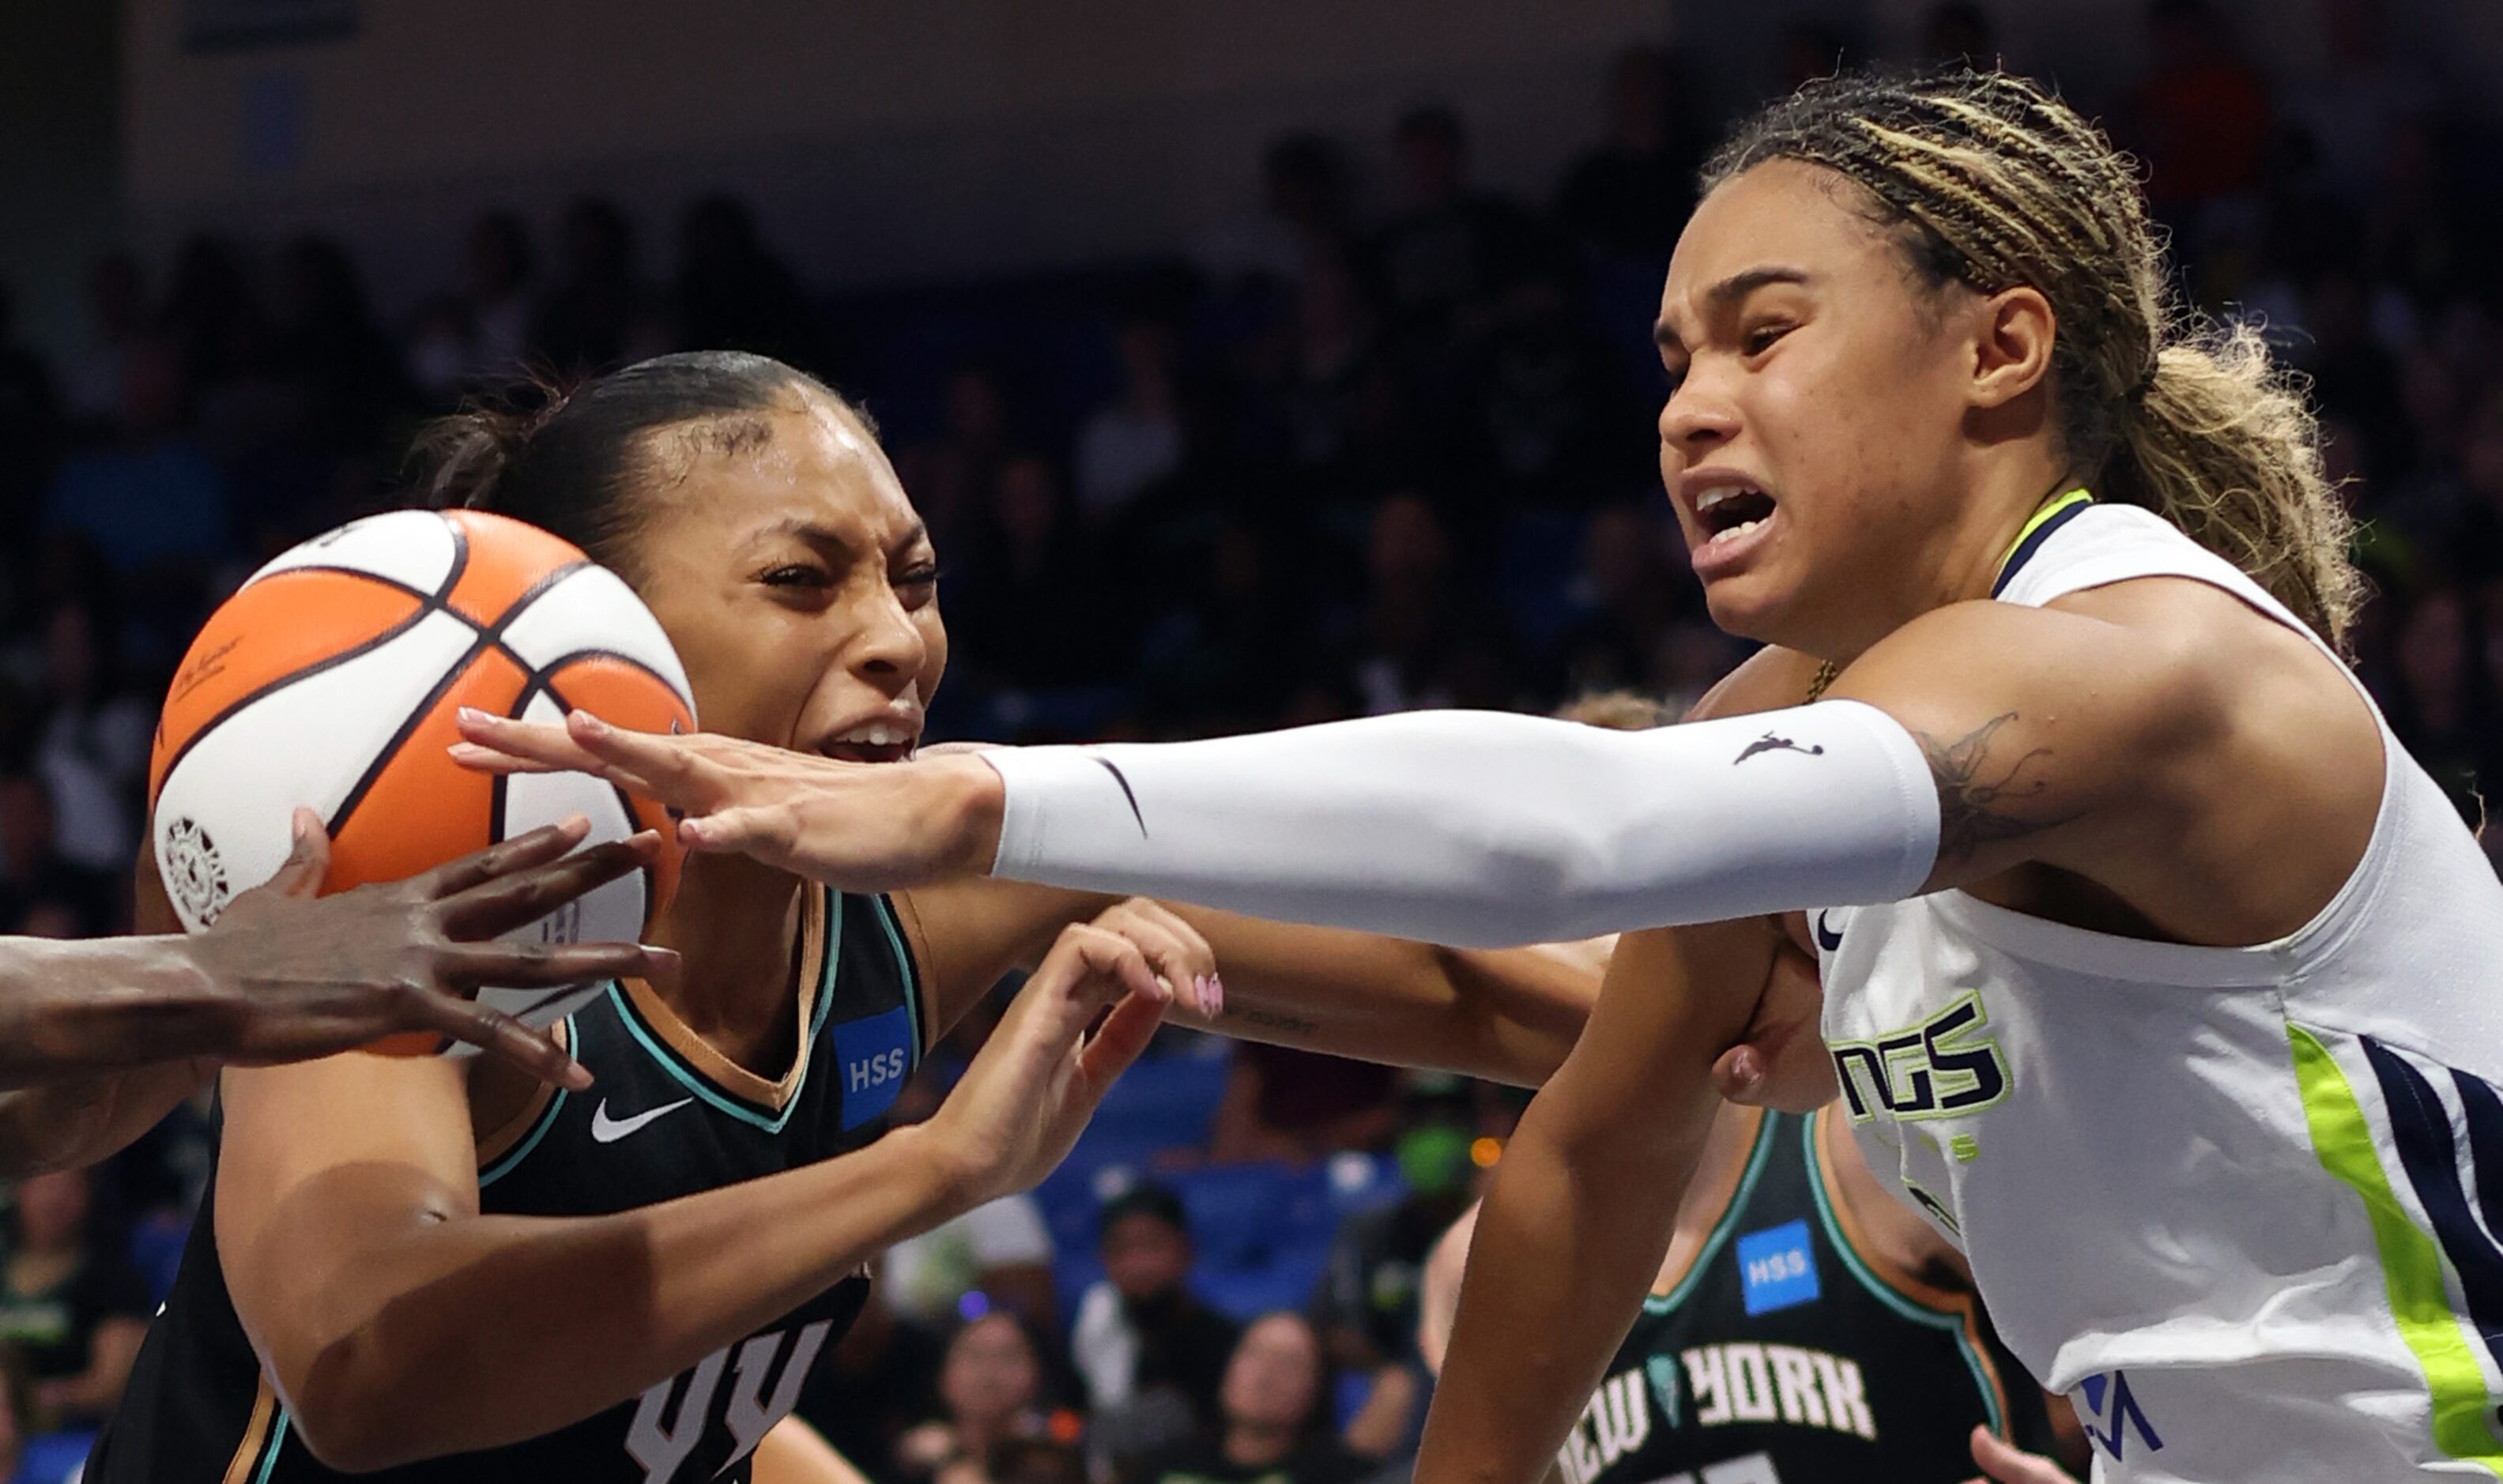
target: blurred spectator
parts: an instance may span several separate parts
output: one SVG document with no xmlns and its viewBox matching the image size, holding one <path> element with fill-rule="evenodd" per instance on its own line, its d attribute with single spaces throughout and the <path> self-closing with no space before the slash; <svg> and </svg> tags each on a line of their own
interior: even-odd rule
<svg viewBox="0 0 2503 1484">
<path fill-rule="evenodd" d="M 1948 0 L 1932 8 L 1923 24 L 1921 48 L 1923 62 L 1933 66 L 1960 65 L 1984 70 L 1997 65 L 2001 55 L 1994 29 L 1986 12 L 1971 0 Z"/>
<path fill-rule="evenodd" d="M 137 261 L 127 253 L 116 252 L 97 256 L 88 269 L 85 301 L 89 320 L 88 344 L 84 354 L 70 365 L 66 392 L 71 413 L 87 428 L 110 426 L 123 418 L 127 349 L 146 332 L 147 311 L 144 281 Z"/>
<path fill-rule="evenodd" d="M 1149 1458 L 1130 1476 L 1142 1484 L 1348 1484 L 1364 1470 L 1337 1442 L 1332 1418 L 1333 1377 L 1311 1323 L 1300 1314 L 1283 1311 L 1262 1316 L 1247 1329 L 1224 1367 L 1220 1424 L 1193 1440 Z"/>
<path fill-rule="evenodd" d="M 29 774 L 0 775 L 0 933 L 70 937 L 93 936 L 109 931 L 113 925 L 118 886 L 113 877 L 68 860 L 58 850 L 51 791 L 40 777 Z"/>
<path fill-rule="evenodd" d="M 1513 286 L 1531 266 L 1538 253 L 1536 222 L 1515 203 L 1476 190 L 1469 181 L 1467 141 L 1459 117 L 1447 107 L 1414 109 L 1399 121 L 1395 137 L 1406 208 L 1384 228 L 1376 246 L 1388 302 L 1398 331 L 1434 347 L 1443 344 L 1477 309 Z"/>
<path fill-rule="evenodd" d="M 1696 177 L 1706 143 L 1695 121 L 1693 81 L 1676 76 L 1666 51 L 1643 45 L 1622 52 L 1612 74 L 1603 142 L 1575 161 L 1566 174 L 1556 207 L 1560 223 L 1583 243 L 1663 272 L 1674 242 L 1695 203 Z"/>
<path fill-rule="evenodd" d="M 951 624 L 981 671 L 1001 683 L 1021 689 L 1082 685 L 1124 673 L 1130 657 L 1120 642 L 1122 590 L 1098 569 L 1097 551 L 1072 517 L 1057 474 L 1042 455 L 1019 453 L 999 465 L 988 528 L 954 557 L 965 576 L 944 589 Z"/>
<path fill-rule="evenodd" d="M 192 388 L 182 352 L 176 343 L 150 338 L 131 345 L 125 354 L 121 437 L 116 444 L 80 453 L 64 459 L 45 504 L 49 525 L 87 536 L 121 572 L 134 572 L 174 563 L 207 564 L 227 551 L 231 513 L 225 477 L 189 431 Z"/>
<path fill-rule="evenodd" d="M 1151 319 L 1134 319 L 1121 325 L 1116 338 L 1123 384 L 1117 399 L 1088 417 L 1079 432 L 1076 459 L 1076 489 L 1080 510 L 1087 518 L 1101 520 L 1122 509 L 1181 467 L 1185 436 L 1175 380 L 1174 353 L 1170 331 Z"/>
<path fill-rule="evenodd" d="M 2431 81 L 2399 65 L 2391 56 L 2387 37 L 2391 18 L 2383 0 L 2322 0 L 2328 56 L 2326 74 L 2296 90 L 2288 110 L 2300 119 L 2319 150 L 2324 183 L 2333 190 L 2351 197 L 2369 194 L 2375 186 L 2375 174 L 2390 153 L 2395 133 L 2403 121 L 2421 116 L 2435 100 Z"/>
<path fill-rule="evenodd" d="M 772 356 L 813 372 L 823 373 L 825 357 L 815 313 L 788 266 L 765 246 L 749 207 L 732 196 L 712 193 L 689 205 L 680 222 L 680 256 L 675 287 L 678 344 L 685 349 L 739 349 Z"/>
<path fill-rule="evenodd" d="M 2492 721 L 2483 685 L 2485 666 L 2474 625 L 2475 612 L 2458 590 L 2444 588 L 2421 592 L 2409 604 L 2397 637 L 2398 691 L 2386 705 L 2393 728 L 2410 751 L 2460 807 L 2463 816 L 2474 826 L 2483 819 L 2474 785 L 2481 755 L 2490 750 Z"/>
<path fill-rule="evenodd" d="M 409 334 L 406 360 L 408 378 L 437 407 L 447 405 L 465 392 L 488 388 L 520 376 L 529 353 L 531 312 L 528 291 L 534 260 L 526 226 L 510 212 L 496 211 L 484 214 L 471 224 L 463 250 L 463 282 L 458 290 L 433 297 L 420 308 Z"/>
<path fill-rule="evenodd" d="M 1247 278 L 1292 283 L 1301 277 L 1311 254 L 1347 231 L 1346 170 L 1338 151 L 1329 140 L 1315 134 L 1299 133 L 1284 136 L 1269 144 L 1261 162 L 1261 209 L 1258 217 L 1222 225 L 1202 238 L 1196 253 L 1201 267 L 1219 282 Z"/>
<path fill-rule="evenodd" d="M 65 859 L 81 866 L 114 873 L 126 868 L 137 838 L 134 802 L 142 793 L 154 722 L 154 710 L 126 689 L 119 672 L 120 644 L 117 633 L 94 603 L 66 601 L 53 607 L 42 625 L 37 695 L 47 718 L 37 737 L 35 763 L 51 790 L 56 817 L 56 848 Z"/>
<path fill-rule="evenodd" d="M 932 1478 L 960 1459 L 987 1464 L 995 1446 L 1011 1439 L 1048 1437 L 1052 1424 L 1045 1409 L 1045 1376 L 1040 1349 L 1019 1320 L 1010 1312 L 996 1311 L 966 1322 L 948 1341 L 938 1382 L 943 1415 L 912 1428 L 895 1443 L 897 1470 L 908 1478 Z"/>
<path fill-rule="evenodd" d="M 34 500 L 46 484 L 61 432 L 61 398 L 51 370 L 39 356 L 17 341 L 16 291 L 6 280 L 0 280 L 0 519 L 18 531 L 27 527 Z"/>
<path fill-rule="evenodd" d="M 308 235 L 291 242 L 281 259 L 267 359 L 268 370 L 291 400 L 307 445 L 326 451 L 364 448 L 380 441 L 387 417 L 405 403 L 407 393 L 397 354 L 373 320 L 359 272 L 343 247 L 331 238 Z"/>
<path fill-rule="evenodd" d="M 933 1416 L 940 1406 L 938 1379 L 945 1352 L 944 1342 L 929 1328 L 898 1316 L 882 1296 L 883 1283 L 874 1285 L 857 1320 L 809 1371 L 797 1411 L 842 1455 L 882 1484 L 894 1484 L 893 1444 L 907 1430 Z"/>
<path fill-rule="evenodd" d="M 26 1457 L 28 1441 L 43 1431 L 42 1411 L 36 1398 L 35 1385 L 22 1357 L 13 1347 L 0 1342 L 0 1479 L 12 1484 L 61 1484 L 62 1476 L 54 1471 L 34 1471 L 42 1466 Z"/>
<path fill-rule="evenodd" d="M 84 1170 L 51 1172 L 30 1177 L 17 1184 L 5 1268 L 0 1268 L 0 1338 L 18 1350 L 35 1381 L 38 1406 L 61 1425 L 97 1427 L 118 1403 L 154 1305 L 142 1280 L 90 1225 L 90 1176 Z"/>
<path fill-rule="evenodd" d="M 2155 0 L 2147 14 L 2153 66 L 2135 93 L 2131 109 L 2140 147 L 2149 168 L 2148 195 L 2159 214 L 2254 190 L 2271 117 L 2266 84 L 2231 50 L 2222 22 L 2204 0 Z"/>
<path fill-rule="evenodd" d="M 201 233 L 188 238 L 178 249 L 169 273 L 164 297 L 154 317 L 154 331 L 173 350 L 181 382 L 194 388 L 216 388 L 258 370 L 267 332 L 266 320 L 234 244 L 213 234 Z M 124 382 L 125 417 L 134 424 L 150 422 L 150 413 L 129 404 L 131 386 Z"/>
<path fill-rule="evenodd" d="M 1182 1201 L 1170 1189 L 1142 1182 L 1103 1207 L 1100 1252 L 1107 1278 L 1089 1287 L 1079 1302 L 1071 1342 L 1072 1358 L 1087 1393 L 1092 1420 L 1089 1445 L 1101 1457 L 1122 1465 L 1217 1426 L 1217 1394 L 1239 1332 L 1234 1323 L 1204 1304 L 1187 1286 L 1194 1252 Z"/>
<path fill-rule="evenodd" d="M 1396 1126 L 1398 1072 L 1392 1067 L 1259 1042 L 1245 1042 L 1235 1048 L 1211 1139 L 1210 1158 L 1220 1163 L 1273 1161 L 1309 1164 L 1340 1149 L 1374 1147 L 1386 1142 Z"/>
<path fill-rule="evenodd" d="M 652 305 L 637 273 L 633 225 L 617 204 L 599 197 L 583 197 L 568 206 L 560 227 L 560 276 L 538 307 L 531 335 L 534 353 L 562 375 L 595 374 L 666 348 L 651 319 Z"/>
<path fill-rule="evenodd" d="M 1039 1207 L 1029 1195 L 1004 1197 L 887 1249 L 881 1274 L 889 1301 L 901 1311 L 926 1324 L 945 1324 L 959 1317 L 966 1296 L 978 1293 L 987 1306 L 1008 1308 L 1041 1330 L 1056 1329 L 1056 1307 L 1051 1284 L 1052 1241 Z"/>
<path fill-rule="evenodd" d="M 985 1458 L 982 1484 L 1087 1484 L 1088 1475 L 1083 1453 L 1068 1442 L 1050 1439 L 1015 1437 L 994 1444 Z"/>
<path fill-rule="evenodd" d="M 1671 626 L 1685 609 L 1699 606 L 1699 595 L 1684 566 L 1682 555 L 1672 560 L 1671 548 L 1679 539 L 1656 504 L 1626 502 L 1600 511 L 1591 521 L 1584 543 L 1582 588 L 1576 595 L 1585 609 L 1560 639 L 1559 653 L 1567 689 L 1574 691 L 1656 688 L 1659 680 L 1654 668 Z"/>
</svg>

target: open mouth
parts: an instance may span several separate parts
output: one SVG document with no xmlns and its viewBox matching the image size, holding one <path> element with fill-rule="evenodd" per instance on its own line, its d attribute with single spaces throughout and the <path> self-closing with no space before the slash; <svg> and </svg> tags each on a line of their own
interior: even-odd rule
<svg viewBox="0 0 2503 1484">
<path fill-rule="evenodd" d="M 882 721 L 851 728 L 819 744 L 818 751 L 828 758 L 848 762 L 876 763 L 901 761 L 910 758 L 918 743 L 918 728 L 890 721 Z"/>
<path fill-rule="evenodd" d="M 1749 486 L 1734 485 L 1717 487 L 1703 491 L 1695 501 L 1696 518 L 1705 531 L 1707 543 L 1744 534 L 1771 517 L 1775 508 L 1773 498 L 1761 489 Z"/>
</svg>

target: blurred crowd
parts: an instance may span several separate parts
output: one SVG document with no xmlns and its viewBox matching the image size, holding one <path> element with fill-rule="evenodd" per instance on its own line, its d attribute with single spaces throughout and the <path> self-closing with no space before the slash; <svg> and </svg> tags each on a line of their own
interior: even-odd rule
<svg viewBox="0 0 2503 1484">
<path fill-rule="evenodd" d="M 737 199 L 695 200 L 659 245 L 609 201 L 576 200 L 544 236 L 504 211 L 472 224 L 457 278 L 387 322 L 338 243 L 192 237 L 161 263 L 108 254 L 87 279 L 91 351 L 55 365 L 17 344 L 0 287 L 0 932 L 79 936 L 122 927 L 155 700 L 200 616 L 258 561 L 305 535 L 403 497 L 400 457 L 420 421 L 537 368 L 566 378 L 673 348 L 751 348 L 810 369 L 868 409 L 937 539 L 957 659 L 933 732 L 998 739 L 1203 734 L 1435 705 L 1544 709 L 1589 690 L 1633 690 L 1678 709 L 1746 652 L 1709 625 L 1656 482 L 1651 420 L 1663 388 L 1648 333 L 1661 278 L 1720 119 L 1686 58 L 1644 47 L 1618 60 L 1596 108 L 1597 137 L 1537 200 L 1487 189 L 1471 168 L 1470 118 L 1426 103 L 1397 120 L 1384 190 L 1360 190 L 1348 140 L 1294 134 L 1272 145 L 1239 219 L 1174 256 L 993 282 L 826 294 L 795 277 Z M 1139 1167 L 1329 1168 L 1338 1151 L 1370 1151 L 1365 1198 L 1332 1205 L 1292 1294 L 1244 1291 L 1231 1312 L 1194 1296 L 1190 1202 L 1105 1164 L 1057 1215 L 1014 1202 L 900 1254 L 898 1283 L 824 1369 L 847 1400 L 819 1420 L 877 1480 L 1074 1482 L 1117 1454 L 1126 1477 L 1336 1479 L 1399 1466 L 1424 1387 L 1399 1318 L 1415 1265 L 1509 1117 L 1509 1100 L 1290 1053 L 1174 1049 L 1214 1089 L 1198 1146 L 1143 1154 Z M 2476 779 L 2503 773 L 2503 282 L 2478 268 L 2503 204 L 2492 113 L 2392 47 L 2360 0 L 2325 0 L 2330 64 L 2300 84 L 2255 71 L 2219 18 L 2194 0 L 2164 0 L 2145 13 L 2147 68 L 2124 92 L 2082 100 L 2142 158 L 2188 296 L 2214 315 L 2255 318 L 2312 381 L 2374 589 L 2354 656 L 2400 735 L 2477 819 Z M 207 1166 L 205 1125 L 193 1120 L 99 1171 L 19 1189 L 0 1247 L 0 1443 L 109 1410 Z M 1943 5 L 1922 34 L 1931 61 L 2000 55 L 1980 9 Z M 1860 59 L 1849 37 L 1800 26 L 1782 40 L 1793 81 Z"/>
</svg>

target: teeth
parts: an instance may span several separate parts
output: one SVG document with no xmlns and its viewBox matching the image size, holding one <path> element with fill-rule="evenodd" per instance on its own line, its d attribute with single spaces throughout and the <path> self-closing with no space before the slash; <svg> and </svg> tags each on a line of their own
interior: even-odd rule
<svg viewBox="0 0 2503 1484">
<path fill-rule="evenodd" d="M 1756 528 L 1763 523 L 1762 519 L 1748 521 L 1715 533 L 1707 544 L 1717 544 L 1736 538 Z"/>
<path fill-rule="evenodd" d="M 1741 494 L 1761 492 L 1749 486 L 1732 485 L 1711 488 L 1698 494 L 1696 500 L 1696 509 L 1698 515 L 1708 512 L 1727 500 Z"/>
<path fill-rule="evenodd" d="M 834 742 L 875 746 L 889 746 L 907 742 L 909 737 L 902 727 L 882 723 L 863 725 L 835 737 Z"/>
</svg>

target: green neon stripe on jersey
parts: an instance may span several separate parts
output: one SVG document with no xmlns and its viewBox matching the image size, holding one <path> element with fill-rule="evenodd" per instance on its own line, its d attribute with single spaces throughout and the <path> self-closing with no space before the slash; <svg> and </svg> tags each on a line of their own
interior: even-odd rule
<svg viewBox="0 0 2503 1484">
<path fill-rule="evenodd" d="M 2432 1400 L 2433 1440 L 2450 1457 L 2478 1464 L 2503 1480 L 2503 1451 L 2486 1423 L 2487 1393 L 2484 1375 L 2465 1331 L 2467 1323 L 2453 1306 L 2446 1286 L 2442 1256 L 2431 1236 L 2417 1227 L 2392 1191 L 2375 1146 L 2368 1119 L 2342 1068 L 2316 1035 L 2301 1026 L 2288 1025 L 2292 1058 L 2314 1149 L 2324 1168 L 2362 1197 L 2375 1234 L 2389 1303 L 2398 1329 L 2423 1370 Z"/>
<path fill-rule="evenodd" d="M 1750 1158 L 1732 1197 L 1682 1279 L 1667 1295 L 1648 1295 L 1644 1301 L 1645 1311 L 1655 1314 L 1670 1312 L 1683 1304 L 1732 1232 L 1753 1193 L 1769 1159 L 1781 1114 L 1768 1111 L 1762 1118 Z"/>
<path fill-rule="evenodd" d="M 2087 489 L 2080 488 L 2069 491 L 2041 506 L 2024 524 L 2005 555 L 1994 576 L 1994 587 L 1998 578 L 2006 576 L 2007 564 L 2040 526 L 2064 511 L 2075 506 L 2092 502 L 2093 497 Z"/>
<path fill-rule="evenodd" d="M 270 1443 L 254 1477 L 253 1484 L 266 1484 L 272 1473 L 281 1452 L 290 1427 L 290 1413 L 283 1405 L 279 1412 Z"/>
<path fill-rule="evenodd" d="M 1832 1245 L 1863 1288 L 1903 1318 L 1952 1335 L 1984 1405 L 1990 1432 L 2004 1438 L 2008 1436 L 2006 1422 L 2000 1409 L 1998 1393 L 1961 1315 L 1920 1304 L 1894 1289 L 1866 1265 L 1846 1236 L 1834 1210 L 1817 1162 L 1816 1114 L 1803 1116 L 1801 1135 L 1810 1190 L 1821 1223 Z"/>
</svg>

